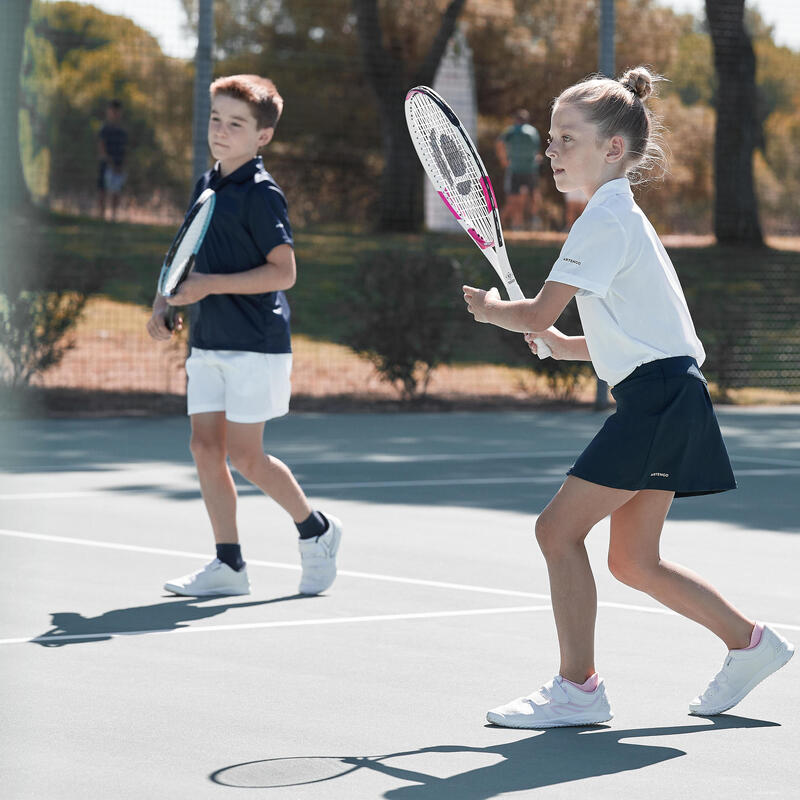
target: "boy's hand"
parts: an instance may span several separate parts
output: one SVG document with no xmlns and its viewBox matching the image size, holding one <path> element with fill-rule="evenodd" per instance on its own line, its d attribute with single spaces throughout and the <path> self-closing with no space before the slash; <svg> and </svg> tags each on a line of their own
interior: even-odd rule
<svg viewBox="0 0 800 800">
<path fill-rule="evenodd" d="M 174 295 L 165 299 L 168 304 L 174 306 L 181 306 L 190 305 L 203 299 L 211 293 L 211 288 L 209 276 L 199 273 L 190 273 Z"/>
<path fill-rule="evenodd" d="M 499 304 L 503 302 L 500 297 L 498 290 L 494 287 L 488 291 L 464 285 L 462 288 L 468 312 L 472 314 L 477 322 L 485 323 L 490 322 L 491 310 Z"/>
<path fill-rule="evenodd" d="M 173 331 L 166 327 L 165 317 L 169 307 L 164 297 L 159 294 L 153 304 L 152 314 L 146 325 L 147 332 L 154 340 L 167 340 L 171 338 Z M 181 330 L 183 326 L 183 321 L 181 315 L 177 314 L 174 320 L 174 330 Z"/>
</svg>

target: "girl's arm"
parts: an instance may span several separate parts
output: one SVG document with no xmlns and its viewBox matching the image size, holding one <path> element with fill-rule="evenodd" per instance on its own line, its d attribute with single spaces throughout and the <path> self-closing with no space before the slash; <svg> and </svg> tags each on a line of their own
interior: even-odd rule
<svg viewBox="0 0 800 800">
<path fill-rule="evenodd" d="M 584 361 L 592 361 L 584 336 L 567 336 L 553 328 L 548 329 L 550 330 L 537 333 L 525 333 L 525 340 L 533 353 L 537 354 L 536 338 L 542 339 L 549 347 L 551 351 L 551 357 L 557 360 Z"/>
<path fill-rule="evenodd" d="M 280 244 L 270 251 L 264 264 L 241 272 L 228 274 L 220 273 L 211 274 L 191 273 L 176 294 L 165 301 L 171 305 L 179 306 L 192 304 L 211 294 L 257 294 L 289 289 L 294 285 L 296 278 L 296 266 L 293 248 L 287 244 Z"/>
<path fill-rule="evenodd" d="M 509 330 L 522 333 L 531 332 L 535 333 L 547 331 L 555 322 L 578 290 L 577 287 L 548 280 L 535 298 L 511 301 L 503 301 L 495 288 L 487 291 L 467 286 L 463 286 L 464 296 L 468 310 L 478 322 L 490 323 Z"/>
</svg>

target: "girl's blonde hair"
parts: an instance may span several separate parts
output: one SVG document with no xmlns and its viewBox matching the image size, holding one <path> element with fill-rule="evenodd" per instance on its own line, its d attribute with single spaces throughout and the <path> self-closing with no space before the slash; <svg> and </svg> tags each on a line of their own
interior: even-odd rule
<svg viewBox="0 0 800 800">
<path fill-rule="evenodd" d="M 555 101 L 554 108 L 559 104 L 570 104 L 582 112 L 587 120 L 598 126 L 600 137 L 606 139 L 620 134 L 627 143 L 625 159 L 627 176 L 633 185 L 643 183 L 650 177 L 644 173 L 656 172 L 655 177 L 661 177 L 667 170 L 667 157 L 663 146 L 662 127 L 659 120 L 644 103 L 653 93 L 654 83 L 665 79 L 652 73 L 646 67 L 640 66 L 626 71 L 619 80 L 598 76 L 592 76 L 562 92 Z"/>
</svg>

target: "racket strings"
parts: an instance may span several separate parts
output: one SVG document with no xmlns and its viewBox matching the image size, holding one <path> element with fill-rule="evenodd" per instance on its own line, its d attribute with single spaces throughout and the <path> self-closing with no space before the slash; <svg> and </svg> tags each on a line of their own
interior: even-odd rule
<svg viewBox="0 0 800 800">
<path fill-rule="evenodd" d="M 437 190 L 443 194 L 448 205 L 473 227 L 485 242 L 491 242 L 496 238 L 493 211 L 487 206 L 487 195 L 481 182 L 484 173 L 471 148 L 467 145 L 461 132 L 430 97 L 420 91 L 407 100 L 407 116 L 414 144 L 425 169 Z"/>
<path fill-rule="evenodd" d="M 173 244 L 167 259 L 168 264 L 162 278 L 160 292 L 165 297 L 171 296 L 184 277 L 184 272 L 187 264 L 195 253 L 198 241 L 204 236 L 212 208 L 211 203 L 206 203 L 200 207 Z"/>
</svg>

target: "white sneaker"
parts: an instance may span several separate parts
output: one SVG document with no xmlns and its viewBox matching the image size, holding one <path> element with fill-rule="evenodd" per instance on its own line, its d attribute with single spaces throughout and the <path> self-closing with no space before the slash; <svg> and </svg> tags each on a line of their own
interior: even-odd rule
<svg viewBox="0 0 800 800">
<path fill-rule="evenodd" d="M 314 595 L 323 592 L 333 584 L 337 574 L 336 557 L 339 547 L 342 534 L 342 524 L 340 520 L 330 515 L 324 515 L 329 523 L 329 528 L 325 533 L 317 537 L 298 540 L 302 566 L 302 575 L 298 591 L 303 594 Z"/>
<path fill-rule="evenodd" d="M 558 675 L 538 690 L 527 697 L 523 697 L 488 712 L 486 717 L 489 722 L 502 727 L 519 728 L 543 728 L 590 725 L 609 721 L 613 716 L 602 678 L 594 692 L 586 692 L 576 687 Z"/>
<path fill-rule="evenodd" d="M 752 649 L 730 650 L 721 670 L 709 684 L 703 693 L 689 703 L 689 714 L 708 716 L 719 714 L 731 708 L 741 701 L 755 686 L 790 660 L 794 652 L 794 646 L 765 624 L 759 645 Z"/>
<path fill-rule="evenodd" d="M 192 573 L 165 583 L 164 589 L 177 595 L 188 596 L 239 595 L 250 594 L 250 586 L 246 566 L 237 572 L 217 558 L 202 568 Z"/>
</svg>

